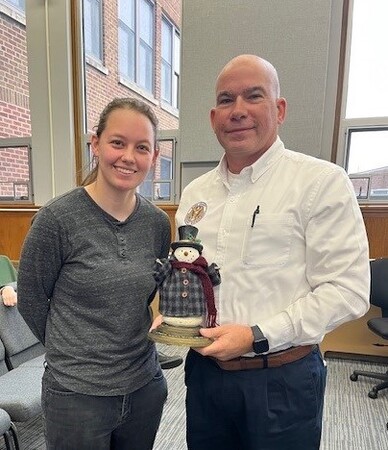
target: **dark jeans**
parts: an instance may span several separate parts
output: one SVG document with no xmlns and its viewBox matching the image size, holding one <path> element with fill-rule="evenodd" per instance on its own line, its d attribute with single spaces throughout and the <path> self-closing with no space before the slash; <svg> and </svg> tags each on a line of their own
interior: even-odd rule
<svg viewBox="0 0 388 450">
<path fill-rule="evenodd" d="M 327 371 L 318 348 L 312 353 L 298 361 L 277 368 L 236 371 L 221 370 L 211 359 L 202 356 L 190 349 L 186 360 L 186 377 L 187 395 L 186 399 L 187 421 L 187 440 L 188 450 L 318 450 L 320 445 L 324 395 Z"/>
<path fill-rule="evenodd" d="M 42 402 L 45 434 L 47 450 L 148 450 L 152 449 L 161 418 L 164 403 L 167 397 L 167 384 L 161 369 L 149 383 L 131 394 L 107 397 L 86 395 L 75 393 L 61 386 L 55 379 L 47 367 L 42 382 Z"/>
</svg>

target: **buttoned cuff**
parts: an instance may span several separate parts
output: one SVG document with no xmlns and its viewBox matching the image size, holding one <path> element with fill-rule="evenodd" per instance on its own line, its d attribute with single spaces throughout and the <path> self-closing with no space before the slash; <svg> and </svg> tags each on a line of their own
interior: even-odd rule
<svg viewBox="0 0 388 450">
<path fill-rule="evenodd" d="M 295 332 L 291 321 L 288 314 L 286 312 L 282 312 L 263 322 L 259 322 L 258 325 L 262 331 L 265 337 L 268 339 L 270 352 L 280 351 L 280 350 L 291 347 L 292 343 L 295 338 Z"/>
</svg>

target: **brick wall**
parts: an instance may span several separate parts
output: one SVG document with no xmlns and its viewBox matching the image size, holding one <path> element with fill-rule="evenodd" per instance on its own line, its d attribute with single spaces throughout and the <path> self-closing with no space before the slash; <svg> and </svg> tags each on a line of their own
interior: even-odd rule
<svg viewBox="0 0 388 450">
<path fill-rule="evenodd" d="M 31 134 L 29 109 L 29 94 L 28 77 L 27 54 L 25 32 L 25 26 L 14 20 L 0 13 L 0 137 L 15 137 L 28 136 Z"/>
<path fill-rule="evenodd" d="M 86 99 L 88 114 L 87 126 L 88 132 L 92 132 L 93 128 L 97 123 L 99 114 L 107 103 L 114 97 L 125 96 L 133 96 L 149 103 L 158 116 L 160 129 L 174 129 L 178 128 L 179 121 L 177 117 L 163 109 L 160 104 L 161 44 L 160 40 L 161 32 L 162 14 L 165 14 L 180 30 L 181 0 L 156 0 L 155 5 L 155 56 L 154 93 L 153 98 L 149 99 L 148 95 L 143 97 L 139 91 L 133 91 L 126 85 L 119 83 L 118 60 L 118 50 L 117 33 L 118 25 L 117 0 L 103 0 L 103 70 L 99 70 L 98 66 L 91 63 L 86 65 Z"/>
<path fill-rule="evenodd" d="M 117 0 L 103 0 L 103 70 L 99 69 L 98 65 L 86 64 L 87 131 L 92 132 L 93 128 L 97 123 L 99 114 L 107 103 L 115 96 L 133 96 L 150 103 L 159 119 L 161 129 L 178 129 L 179 119 L 160 106 L 160 94 L 161 46 L 160 42 L 162 14 L 165 14 L 180 30 L 181 0 L 155 0 L 155 56 L 154 95 L 150 100 L 148 96 L 143 97 L 140 93 L 132 90 L 127 86 L 119 83 L 117 29 L 118 23 Z M 31 136 L 29 101 L 28 70 L 25 25 L 0 12 L 0 138 Z M 4 149 L 0 154 L 0 196 L 5 194 L 1 190 L 7 184 L 8 180 L 28 180 L 28 166 L 27 151 L 23 150 L 8 149 L 6 154 Z M 9 154 L 12 154 L 12 164 L 9 164 Z"/>
<path fill-rule="evenodd" d="M 25 26 L 5 15 L 0 14 L 0 138 L 21 137 L 31 136 L 29 105 L 28 69 L 25 30 Z M 8 148 L 0 151 L 0 196 L 13 195 L 13 185 L 11 181 L 24 181 L 29 179 L 28 160 L 28 153 L 26 149 Z"/>
</svg>

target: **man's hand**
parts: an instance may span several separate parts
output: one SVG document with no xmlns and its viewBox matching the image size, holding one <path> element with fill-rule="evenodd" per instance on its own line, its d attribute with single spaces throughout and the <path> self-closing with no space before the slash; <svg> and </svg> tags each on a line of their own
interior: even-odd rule
<svg viewBox="0 0 388 450">
<path fill-rule="evenodd" d="M 233 324 L 229 324 L 211 328 L 202 328 L 200 331 L 201 335 L 215 341 L 211 344 L 202 348 L 196 348 L 194 349 L 204 356 L 212 356 L 223 361 L 229 360 L 235 358 L 252 351 L 252 346 L 254 337 L 250 326 Z"/>
<path fill-rule="evenodd" d="M 17 303 L 17 295 L 13 287 L 11 286 L 6 286 L 2 288 L 1 293 L 4 305 L 7 306 L 15 306 Z"/>
</svg>

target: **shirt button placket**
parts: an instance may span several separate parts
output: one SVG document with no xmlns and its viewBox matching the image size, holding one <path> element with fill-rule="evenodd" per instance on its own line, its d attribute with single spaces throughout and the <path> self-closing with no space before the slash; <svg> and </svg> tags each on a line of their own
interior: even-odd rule
<svg viewBox="0 0 388 450">
<path fill-rule="evenodd" d="M 126 247 L 126 237 L 120 233 L 119 232 L 117 236 L 118 242 L 118 252 L 120 257 L 125 258 L 127 254 Z"/>
</svg>

